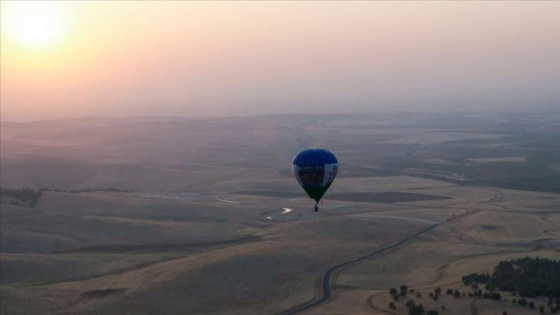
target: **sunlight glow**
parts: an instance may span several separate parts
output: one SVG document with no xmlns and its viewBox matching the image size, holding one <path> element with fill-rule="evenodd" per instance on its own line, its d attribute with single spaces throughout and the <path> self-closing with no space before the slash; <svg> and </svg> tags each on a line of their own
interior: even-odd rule
<svg viewBox="0 0 560 315">
<path fill-rule="evenodd" d="M 0 57 L 1 119 L 43 116 L 47 117 L 142 115 L 234 116 L 285 113 L 327 113 L 388 111 L 397 110 L 467 110 L 515 108 L 558 108 L 559 51 L 560 1 L 237 1 L 60 1 L 0 0 Z"/>
<path fill-rule="evenodd" d="M 33 49 L 41 49 L 53 46 L 61 42 L 64 37 L 68 32 L 68 17 L 61 2 L 33 1 L 22 1 L 20 2 L 10 2 L 3 8 L 7 11 L 5 16 L 6 20 L 6 34 L 25 47 Z"/>
</svg>

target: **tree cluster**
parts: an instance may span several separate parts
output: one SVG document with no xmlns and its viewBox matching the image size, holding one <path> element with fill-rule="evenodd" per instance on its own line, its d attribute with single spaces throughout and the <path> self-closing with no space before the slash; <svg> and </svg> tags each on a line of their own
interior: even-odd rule
<svg viewBox="0 0 560 315">
<path fill-rule="evenodd" d="M 393 298 L 394 301 L 399 301 L 397 300 L 401 297 L 405 297 L 406 296 L 408 291 L 408 287 L 405 285 L 401 285 L 398 290 L 395 288 L 391 288 L 389 292 Z M 414 291 L 412 290 L 411 290 L 412 292 Z"/>
<path fill-rule="evenodd" d="M 10 199 L 9 205 L 14 205 L 26 207 L 33 208 L 35 207 L 40 197 L 41 192 L 33 189 L 28 188 L 14 189 L 0 188 L 0 203 L 5 199 Z"/>
<path fill-rule="evenodd" d="M 487 283 L 488 289 L 494 289 L 516 293 L 520 296 L 528 297 L 543 296 L 560 297 L 560 261 L 551 260 L 546 258 L 531 258 L 527 257 L 508 261 L 501 261 L 495 269 Z"/>
<path fill-rule="evenodd" d="M 462 280 L 465 285 L 469 286 L 473 289 L 467 296 L 502 301 L 506 301 L 498 291 L 509 291 L 519 298 L 513 298 L 512 303 L 520 306 L 538 310 L 541 314 L 545 314 L 545 305 L 538 306 L 532 301 L 526 299 L 527 297 L 548 296 L 548 307 L 551 313 L 557 313 L 560 308 L 560 262 L 544 258 L 530 258 L 526 257 L 509 261 L 503 261 L 498 264 L 492 274 L 479 274 L 475 273 L 463 276 Z M 390 302 L 389 307 L 394 311 L 397 307 L 395 302 L 413 292 L 419 299 L 422 295 L 420 291 L 416 292 L 403 284 L 399 288 L 391 288 L 389 292 L 393 298 L 394 302 Z M 415 304 L 413 300 L 409 300 L 405 303 L 410 315 L 418 315 L 426 313 L 421 304 Z M 467 293 L 449 287 L 444 294 L 458 298 L 465 297 Z M 428 293 L 429 297 L 436 301 L 443 291 L 439 287 Z M 427 311 L 431 315 L 436 315 L 438 311 Z M 478 285 L 484 285 L 484 292 Z M 446 309 L 442 305 L 442 310 Z"/>
<path fill-rule="evenodd" d="M 490 279 L 490 274 L 487 273 L 485 274 L 471 273 L 473 274 L 465 275 L 462 278 L 463 283 L 466 285 L 479 284 L 477 283 L 486 284 Z"/>
<path fill-rule="evenodd" d="M 509 261 L 501 261 L 495 268 L 493 274 L 479 274 L 475 273 L 463 276 L 462 278 L 464 285 L 469 285 L 476 290 L 468 295 L 498 300 L 502 300 L 502 296 L 494 290 L 508 291 L 520 298 L 513 298 L 512 303 L 521 306 L 527 306 L 532 309 L 536 307 L 534 302 L 526 299 L 528 297 L 545 296 L 549 297 L 548 304 L 551 313 L 557 313 L 560 308 L 560 262 L 544 258 L 530 258 L 528 257 Z M 478 289 L 478 284 L 485 284 L 486 292 L 482 293 L 482 290 Z M 538 309 L 540 313 L 544 313 L 545 308 L 543 304 Z"/>
<path fill-rule="evenodd" d="M 35 208 L 40 197 L 42 192 L 47 191 L 65 192 L 70 193 L 93 192 L 97 191 L 116 192 L 133 192 L 133 190 L 129 190 L 113 188 L 91 188 L 71 190 L 56 189 L 46 188 L 35 189 L 27 188 L 11 189 L 7 188 L 0 188 L 0 203 L 2 203 L 6 200 L 8 200 L 9 204 L 19 206 L 31 208 Z"/>
</svg>

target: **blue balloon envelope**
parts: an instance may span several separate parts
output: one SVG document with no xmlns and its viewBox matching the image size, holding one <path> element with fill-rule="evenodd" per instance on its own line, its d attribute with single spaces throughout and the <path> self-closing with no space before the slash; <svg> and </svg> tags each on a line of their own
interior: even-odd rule
<svg viewBox="0 0 560 315">
<path fill-rule="evenodd" d="M 294 175 L 298 182 L 310 197 L 318 203 L 324 194 L 328 189 L 336 177 L 338 170 L 338 163 L 337 159 L 333 153 L 325 149 L 308 149 L 302 151 L 295 156 L 292 163 L 292 168 Z"/>
</svg>

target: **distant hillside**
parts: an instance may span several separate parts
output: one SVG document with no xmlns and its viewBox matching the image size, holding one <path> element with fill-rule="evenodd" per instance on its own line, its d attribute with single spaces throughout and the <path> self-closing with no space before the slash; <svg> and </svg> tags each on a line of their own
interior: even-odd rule
<svg viewBox="0 0 560 315">
<path fill-rule="evenodd" d="M 240 172 L 253 174 L 255 180 L 269 180 L 289 174 L 291 159 L 299 150 L 310 147 L 324 147 L 333 151 L 339 159 L 341 168 L 340 176 L 374 176 L 403 175 L 442 180 L 457 184 L 484 185 L 560 193 L 560 113 L 533 113 L 480 115 L 399 113 L 395 114 L 329 115 L 292 114 L 255 117 L 235 117 L 215 119 L 195 119 L 164 117 L 113 118 L 92 118 L 14 123 L 1 122 L 0 185 L 6 188 L 39 188 L 72 189 L 109 188 L 140 191 L 205 191 L 221 178 L 239 176 Z"/>
</svg>

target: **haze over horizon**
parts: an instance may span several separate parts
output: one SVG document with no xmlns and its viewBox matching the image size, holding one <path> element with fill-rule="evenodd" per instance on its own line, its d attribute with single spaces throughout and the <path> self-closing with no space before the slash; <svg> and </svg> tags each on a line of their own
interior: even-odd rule
<svg viewBox="0 0 560 315">
<path fill-rule="evenodd" d="M 1 120 L 20 120 L 32 117 L 135 116 L 157 115 L 194 117 L 293 113 L 332 113 L 398 111 L 557 110 L 560 106 L 560 2 L 552 2 L 291 2 L 129 2 L 1 1 L 0 84 Z"/>
</svg>

